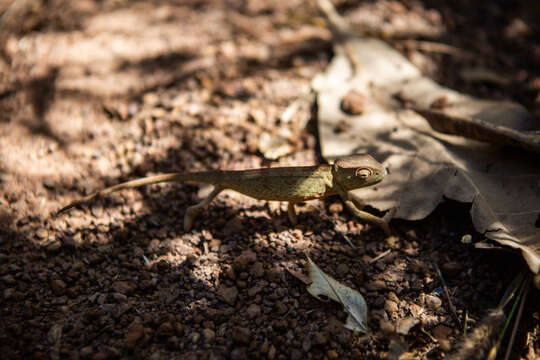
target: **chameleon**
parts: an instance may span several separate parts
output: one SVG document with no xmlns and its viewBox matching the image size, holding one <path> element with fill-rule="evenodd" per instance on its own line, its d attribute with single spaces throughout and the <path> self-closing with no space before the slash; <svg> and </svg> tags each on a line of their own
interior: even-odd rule
<svg viewBox="0 0 540 360">
<path fill-rule="evenodd" d="M 380 227 L 386 234 L 390 234 L 390 229 L 388 223 L 392 214 L 391 210 L 383 217 L 378 217 L 362 210 L 364 205 L 359 199 L 349 196 L 349 191 L 356 189 L 374 185 L 383 180 L 387 173 L 383 165 L 367 154 L 355 154 L 337 159 L 332 165 L 325 164 L 310 166 L 279 167 L 239 170 L 215 170 L 196 172 L 162 174 L 137 179 L 118 184 L 98 191 L 73 202 L 59 210 L 57 214 L 62 213 L 74 207 L 88 202 L 102 196 L 121 190 L 165 182 L 181 182 L 210 184 L 214 186 L 213 191 L 201 202 L 187 208 L 184 219 L 184 231 L 190 231 L 198 214 L 206 208 L 218 194 L 225 190 L 232 190 L 259 200 L 288 202 L 287 212 L 289 220 L 293 225 L 297 225 L 297 217 L 295 209 L 295 204 L 309 200 L 325 198 L 334 195 L 339 195 L 348 209 L 356 216 L 363 220 L 373 223 Z"/>
</svg>

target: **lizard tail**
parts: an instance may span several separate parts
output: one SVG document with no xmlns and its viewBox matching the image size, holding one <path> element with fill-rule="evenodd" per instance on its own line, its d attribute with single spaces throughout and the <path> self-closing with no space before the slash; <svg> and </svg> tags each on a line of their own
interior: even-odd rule
<svg viewBox="0 0 540 360">
<path fill-rule="evenodd" d="M 76 200 L 65 206 L 56 212 L 56 216 L 72 208 L 90 201 L 98 197 L 106 195 L 120 190 L 139 187 L 141 186 L 165 182 L 187 182 L 191 181 L 198 182 L 208 182 L 208 176 L 204 173 L 173 173 L 169 174 L 162 174 L 129 181 L 112 186 L 93 193 L 80 199 Z"/>
</svg>

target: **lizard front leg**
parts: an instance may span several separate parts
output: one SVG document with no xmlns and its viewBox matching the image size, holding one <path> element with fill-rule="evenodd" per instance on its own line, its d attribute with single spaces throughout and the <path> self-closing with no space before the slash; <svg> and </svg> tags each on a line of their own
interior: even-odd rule
<svg viewBox="0 0 540 360">
<path fill-rule="evenodd" d="M 186 232 L 191 230 L 194 221 L 197 216 L 205 207 L 209 205 L 214 198 L 221 192 L 226 189 L 219 185 L 216 185 L 210 195 L 198 204 L 188 207 L 185 214 L 184 221 L 184 229 Z"/>
<path fill-rule="evenodd" d="M 345 204 L 348 208 L 353 214 L 361 219 L 375 224 L 381 228 L 385 232 L 386 236 L 391 234 L 389 222 L 395 211 L 390 211 L 381 218 L 362 210 L 361 210 L 365 205 L 361 200 L 353 197 L 352 199 L 346 191 L 340 189 L 340 195 Z M 360 209 L 356 206 L 360 206 Z"/>
<path fill-rule="evenodd" d="M 295 208 L 295 203 L 291 202 L 288 202 L 287 209 L 288 216 L 289 220 L 294 227 L 297 223 L 297 216 Z"/>
</svg>

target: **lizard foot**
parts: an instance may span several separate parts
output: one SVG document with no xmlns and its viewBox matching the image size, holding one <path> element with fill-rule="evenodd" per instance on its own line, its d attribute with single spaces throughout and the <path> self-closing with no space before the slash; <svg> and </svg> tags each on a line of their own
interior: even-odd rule
<svg viewBox="0 0 540 360">
<path fill-rule="evenodd" d="M 195 206 L 197 205 L 190 207 L 187 208 L 184 218 L 184 229 L 187 233 L 188 232 L 190 231 L 196 218 L 199 212 L 197 207 L 196 209 Z"/>
<path fill-rule="evenodd" d="M 288 216 L 290 223 L 294 226 L 296 226 L 298 222 L 297 219 L 296 211 L 295 210 L 294 203 L 290 202 L 288 204 L 287 210 Z"/>
</svg>

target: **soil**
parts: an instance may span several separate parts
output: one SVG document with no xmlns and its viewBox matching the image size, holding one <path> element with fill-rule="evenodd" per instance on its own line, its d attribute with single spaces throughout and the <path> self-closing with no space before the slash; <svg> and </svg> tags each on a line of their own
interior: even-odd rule
<svg viewBox="0 0 540 360">
<path fill-rule="evenodd" d="M 53 216 L 57 209 L 91 191 L 126 180 L 161 172 L 254 168 L 264 166 L 307 165 L 321 162 L 310 81 L 332 58 L 331 36 L 312 4 L 299 1 L 197 1 L 51 0 L 30 2 L 8 20 L 4 16 L 0 70 L 0 349 L 5 359 L 228 359 L 348 359 L 409 358 L 441 359 L 461 346 L 465 317 L 469 334 L 498 302 L 514 277 L 525 267 L 518 253 L 478 250 L 460 240 L 470 233 L 473 243 L 483 238 L 473 230 L 468 213 L 470 205 L 447 202 L 422 222 L 392 221 L 394 235 L 387 238 L 380 229 L 356 220 L 336 197 L 299 206 L 299 226 L 290 226 L 284 205 L 266 204 L 231 192 L 220 195 L 197 219 L 193 230 L 185 233 L 182 220 L 187 207 L 197 202 L 207 189 L 185 184 L 161 184 L 117 193 L 61 216 Z M 509 99 L 523 104 L 535 116 L 540 115 L 540 75 L 539 6 L 524 2 L 447 2 L 429 1 L 335 2 L 339 11 L 355 24 L 385 33 L 388 41 L 434 79 L 457 90 L 492 99 Z M 342 326 L 347 316 L 338 303 L 318 301 L 307 292 L 305 284 L 292 274 L 305 273 L 306 253 L 331 277 L 362 292 L 368 305 L 370 334 L 356 334 Z M 540 354 L 539 290 L 530 290 L 510 358 L 533 359 Z M 259 138 L 263 132 L 284 136 L 292 152 L 276 161 L 265 160 L 258 148 Z M 462 68 L 484 67 L 500 75 L 480 82 L 459 75 Z M 442 53 L 419 48 L 420 41 L 450 44 L 458 53 Z M 437 269 L 441 270 L 459 322 L 452 311 Z M 299 104 L 291 119 L 281 116 L 292 102 Z M 13 2 L 8 1 L 0 10 L 9 9 Z"/>
</svg>

